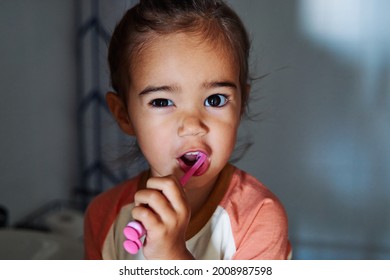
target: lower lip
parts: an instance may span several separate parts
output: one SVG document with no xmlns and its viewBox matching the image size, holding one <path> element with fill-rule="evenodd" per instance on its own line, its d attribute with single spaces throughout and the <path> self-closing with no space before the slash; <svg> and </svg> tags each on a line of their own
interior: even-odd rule
<svg viewBox="0 0 390 280">
<path fill-rule="evenodd" d="M 208 159 L 206 159 L 204 163 L 197 169 L 193 176 L 200 176 L 202 175 L 208 170 L 210 163 Z M 185 164 L 182 160 L 178 159 L 179 164 L 182 171 L 186 173 L 187 171 L 191 169 L 192 166 L 189 166 Z"/>
</svg>

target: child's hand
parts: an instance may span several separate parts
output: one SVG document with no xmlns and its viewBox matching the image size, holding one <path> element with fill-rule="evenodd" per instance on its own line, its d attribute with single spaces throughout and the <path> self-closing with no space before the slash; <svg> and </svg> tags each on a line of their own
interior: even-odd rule
<svg viewBox="0 0 390 280">
<path fill-rule="evenodd" d="M 132 211 L 133 218 L 142 223 L 145 228 L 147 233 L 143 249 L 143 253 L 146 259 L 188 259 L 193 257 L 186 248 L 185 240 L 185 236 L 190 217 L 190 208 L 183 190 L 178 181 L 172 175 L 167 177 L 151 178 L 147 181 L 146 189 L 142 189 L 135 194 L 135 206 Z"/>
</svg>

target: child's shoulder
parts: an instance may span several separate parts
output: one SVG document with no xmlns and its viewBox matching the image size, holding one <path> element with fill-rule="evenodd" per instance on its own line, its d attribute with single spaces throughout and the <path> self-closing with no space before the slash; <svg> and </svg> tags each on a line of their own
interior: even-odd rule
<svg viewBox="0 0 390 280">
<path fill-rule="evenodd" d="M 236 243 L 239 247 L 234 257 L 236 259 L 285 259 L 290 251 L 290 246 L 288 240 L 288 223 L 287 214 L 283 205 L 277 196 L 261 182 L 253 176 L 242 170 L 235 168 L 231 177 L 229 188 L 223 200 L 223 207 L 229 217 L 229 221 L 233 232 L 235 236 Z M 258 240 L 262 240 L 261 245 L 257 244 Z"/>
<path fill-rule="evenodd" d="M 225 205 L 236 205 L 240 212 L 244 213 L 260 211 L 263 208 L 273 209 L 271 212 L 278 213 L 278 215 L 285 215 L 284 207 L 278 197 L 266 186 L 251 174 L 238 168 L 233 165 L 229 187 L 222 202 L 221 203 Z"/>
<path fill-rule="evenodd" d="M 230 190 L 235 192 L 239 192 L 242 197 L 242 195 L 255 196 L 256 199 L 263 198 L 278 199 L 274 193 L 266 186 L 255 177 L 249 173 L 235 166 L 232 166 L 230 186 Z"/>
</svg>

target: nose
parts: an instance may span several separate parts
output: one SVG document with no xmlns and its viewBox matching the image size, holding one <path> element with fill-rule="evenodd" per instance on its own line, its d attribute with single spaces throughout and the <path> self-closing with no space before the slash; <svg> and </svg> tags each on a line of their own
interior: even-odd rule
<svg viewBox="0 0 390 280">
<path fill-rule="evenodd" d="M 180 137 L 193 136 L 203 136 L 208 133 L 208 129 L 206 125 L 202 119 L 201 116 L 198 116 L 193 114 L 191 115 L 185 115 L 182 119 L 182 120 L 178 129 L 178 134 Z"/>
</svg>

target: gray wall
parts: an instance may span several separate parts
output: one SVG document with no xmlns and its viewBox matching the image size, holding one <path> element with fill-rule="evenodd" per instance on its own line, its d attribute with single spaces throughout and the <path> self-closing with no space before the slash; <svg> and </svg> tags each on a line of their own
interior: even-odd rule
<svg viewBox="0 0 390 280">
<path fill-rule="evenodd" d="M 294 257 L 308 259 L 390 259 L 390 212 L 390 144 L 390 82 L 389 78 L 390 48 L 389 21 L 385 13 L 390 9 L 388 1 L 269 0 L 251 1 L 230 0 L 232 5 L 242 17 L 253 38 L 252 65 L 254 75 L 271 74 L 253 84 L 251 107 L 252 113 L 261 113 L 259 121 L 242 123 L 242 137 L 251 136 L 254 144 L 250 152 L 237 164 L 257 177 L 280 197 L 289 215 L 291 239 L 294 247 Z M 76 113 L 75 36 L 74 1 L 10 1 L 0 1 L 0 70 L 1 107 L 0 114 L 1 140 L 0 175 L 0 204 L 8 206 L 13 222 L 54 198 L 68 198 L 71 188 L 77 184 Z M 131 1 L 101 1 L 101 13 L 104 25 L 109 32 Z M 107 79 L 102 79 L 102 90 L 108 90 Z M 83 1 L 86 17 L 89 1 Z M 102 66 L 100 70 L 104 75 L 108 71 Z M 100 55 L 105 56 L 105 50 L 102 46 Z"/>
<path fill-rule="evenodd" d="M 75 112 L 76 106 L 75 97 L 75 48 L 74 5 L 73 1 L 51 0 L 28 1 L 18 0 L 0 1 L 0 95 L 0 205 L 7 206 L 12 224 L 51 200 L 69 198 L 70 189 L 76 184 L 75 160 L 76 156 L 75 137 Z"/>
</svg>

